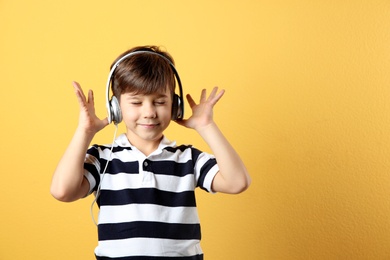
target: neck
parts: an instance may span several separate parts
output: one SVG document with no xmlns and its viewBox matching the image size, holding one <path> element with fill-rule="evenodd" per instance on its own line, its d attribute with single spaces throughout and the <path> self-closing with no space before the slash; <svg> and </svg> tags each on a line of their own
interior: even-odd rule
<svg viewBox="0 0 390 260">
<path fill-rule="evenodd" d="M 126 135 L 131 145 L 135 146 L 136 148 L 146 156 L 148 156 L 152 153 L 158 148 L 163 136 L 159 137 L 158 139 L 148 140 L 143 139 L 128 133 Z"/>
</svg>

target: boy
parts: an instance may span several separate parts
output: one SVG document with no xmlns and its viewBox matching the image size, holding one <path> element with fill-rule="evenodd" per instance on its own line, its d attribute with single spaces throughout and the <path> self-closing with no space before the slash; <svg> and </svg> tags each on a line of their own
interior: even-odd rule
<svg viewBox="0 0 390 260">
<path fill-rule="evenodd" d="M 69 202 L 77 200 L 95 192 L 100 210 L 98 225 L 99 242 L 95 252 L 96 259 L 168 259 L 187 260 L 204 259 L 200 244 L 201 237 L 199 219 L 197 215 L 194 188 L 199 187 L 209 192 L 219 192 L 237 194 L 247 189 L 250 183 L 250 178 L 243 163 L 233 148 L 225 138 L 213 120 L 213 107 L 225 93 L 214 88 L 208 97 L 203 89 L 198 105 L 189 94 L 187 98 L 193 114 L 187 119 L 178 118 L 176 122 L 182 126 L 196 130 L 209 146 L 214 155 L 207 154 L 187 145 L 177 146 L 162 134 L 169 125 L 172 118 L 176 119 L 173 111 L 175 92 L 175 73 L 173 58 L 155 46 L 140 46 L 132 49 L 120 55 L 113 65 L 112 91 L 120 109 L 119 121 L 123 120 L 126 126 L 126 133 L 119 136 L 112 145 L 97 145 L 89 146 L 95 134 L 109 124 L 112 116 L 101 120 L 95 114 L 93 93 L 90 89 L 87 99 L 78 83 L 73 83 L 80 107 L 79 124 L 73 137 L 54 173 L 51 186 L 51 194 L 60 201 Z"/>
</svg>

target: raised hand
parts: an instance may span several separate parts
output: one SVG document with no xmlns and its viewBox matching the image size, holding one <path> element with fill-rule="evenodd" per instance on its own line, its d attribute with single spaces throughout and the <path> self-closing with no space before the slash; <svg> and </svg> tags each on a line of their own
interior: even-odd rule
<svg viewBox="0 0 390 260">
<path fill-rule="evenodd" d="M 182 121 L 177 121 L 180 125 L 197 130 L 199 130 L 213 123 L 213 108 L 216 103 L 220 100 L 223 95 L 225 91 L 224 90 L 218 91 L 218 87 L 214 87 L 209 96 L 207 98 L 207 93 L 205 89 L 202 90 L 200 100 L 198 105 L 189 94 L 186 97 L 192 111 L 192 114 L 190 118 L 181 120 Z"/>
<path fill-rule="evenodd" d="M 109 124 L 107 118 L 102 120 L 97 117 L 95 112 L 93 91 L 91 90 L 88 91 L 88 99 L 85 95 L 79 83 L 73 81 L 73 86 L 77 97 L 80 108 L 79 123 L 79 128 L 89 133 L 95 134 Z"/>
</svg>

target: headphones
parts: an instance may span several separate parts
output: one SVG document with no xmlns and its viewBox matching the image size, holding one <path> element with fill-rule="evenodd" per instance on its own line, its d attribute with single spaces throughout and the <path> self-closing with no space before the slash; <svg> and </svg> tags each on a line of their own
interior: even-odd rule
<svg viewBox="0 0 390 260">
<path fill-rule="evenodd" d="M 122 120 L 122 115 L 118 99 L 113 95 L 111 99 L 109 99 L 110 86 L 112 86 L 113 75 L 116 69 L 122 61 L 130 57 L 135 55 L 144 53 L 148 53 L 159 56 L 164 59 L 169 63 L 178 84 L 180 96 L 175 93 L 173 96 L 172 111 L 172 120 L 177 121 L 183 119 L 184 111 L 183 92 L 180 78 L 176 69 L 172 62 L 166 57 L 156 52 L 149 50 L 139 50 L 137 51 L 131 52 L 125 55 L 118 60 L 112 67 L 109 74 L 106 86 L 106 104 L 108 115 L 108 123 L 114 122 L 115 125 L 119 124 Z"/>
</svg>

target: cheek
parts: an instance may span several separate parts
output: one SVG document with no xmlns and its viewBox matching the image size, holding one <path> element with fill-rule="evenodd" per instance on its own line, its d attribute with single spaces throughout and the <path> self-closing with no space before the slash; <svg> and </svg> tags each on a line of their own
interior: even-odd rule
<svg viewBox="0 0 390 260">
<path fill-rule="evenodd" d="M 121 104 L 120 109 L 121 107 L 122 116 L 124 120 L 135 119 L 138 115 L 138 113 L 136 109 L 126 106 L 122 106 Z"/>
<path fill-rule="evenodd" d="M 162 109 L 161 108 L 160 115 L 163 116 L 165 117 L 163 118 L 171 118 L 172 112 L 172 105 L 169 105 L 167 106 Z"/>
</svg>

